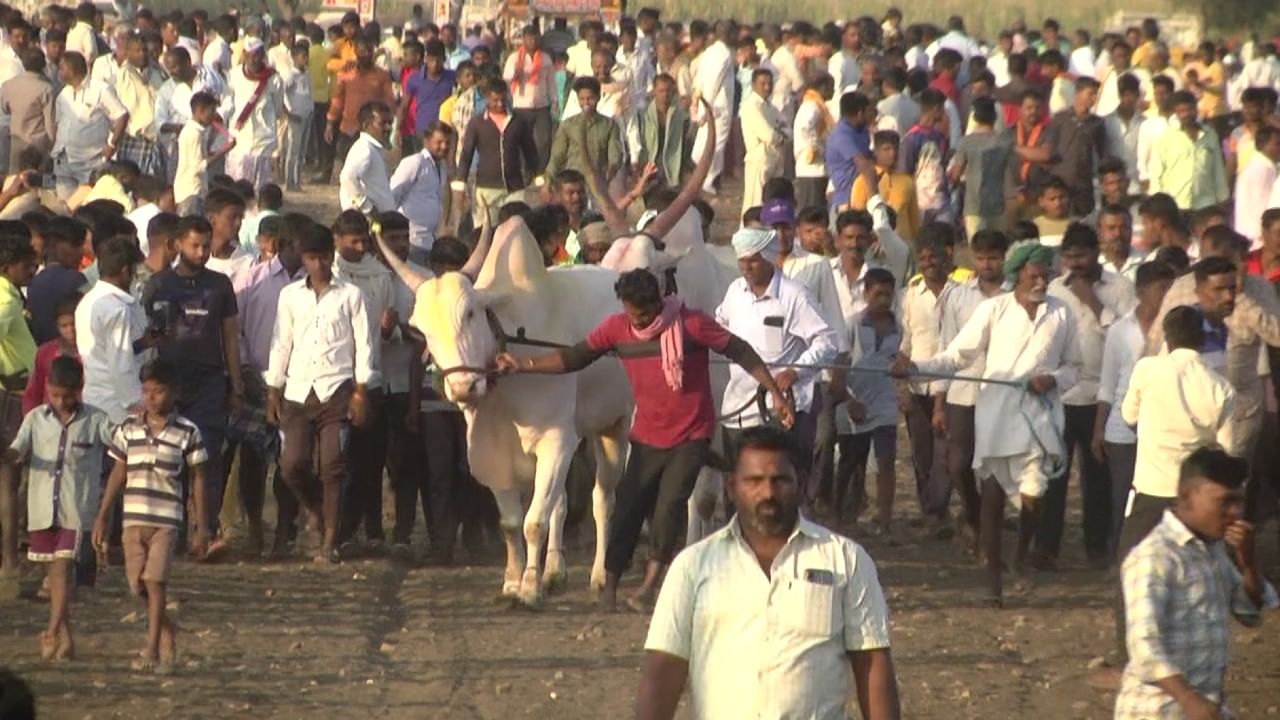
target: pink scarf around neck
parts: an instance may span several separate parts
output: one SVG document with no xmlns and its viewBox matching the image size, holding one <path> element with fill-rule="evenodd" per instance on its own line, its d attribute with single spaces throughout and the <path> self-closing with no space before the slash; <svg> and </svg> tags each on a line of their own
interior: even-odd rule
<svg viewBox="0 0 1280 720">
<path fill-rule="evenodd" d="M 672 295 L 664 299 L 661 312 L 650 325 L 644 328 L 631 328 L 633 334 L 638 340 L 645 341 L 659 340 L 663 373 L 669 388 L 679 393 L 683 386 L 684 337 L 681 316 L 683 304 L 679 297 Z"/>
</svg>

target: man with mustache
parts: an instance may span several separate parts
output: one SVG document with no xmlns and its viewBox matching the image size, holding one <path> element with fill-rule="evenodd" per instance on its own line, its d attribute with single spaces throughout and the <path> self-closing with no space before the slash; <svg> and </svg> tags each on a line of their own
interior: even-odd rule
<svg viewBox="0 0 1280 720">
<path fill-rule="evenodd" d="M 889 645 L 887 609 L 871 557 L 857 543 L 811 522 L 799 513 L 800 488 L 791 450 L 792 437 L 780 429 L 765 426 L 746 430 L 739 439 L 734 471 L 728 486 L 737 514 L 727 527 L 676 555 L 661 590 L 645 644 L 647 653 L 634 717 L 645 720 L 672 719 L 685 686 L 689 687 L 693 718 L 784 717 L 843 718 L 849 672 L 852 667 L 862 717 L 872 720 L 892 720 L 902 716 Z"/>
<path fill-rule="evenodd" d="M 1052 249 L 1031 241 L 1011 250 L 1004 263 L 1005 274 L 1014 291 L 983 302 L 948 346 L 929 360 L 913 363 L 903 354 L 894 364 L 894 373 L 903 378 L 918 372 L 952 374 L 985 357 L 983 378 L 1024 383 L 1025 387 L 987 383 L 980 388 L 976 399 L 974 469 L 981 483 L 980 544 L 988 566 L 989 592 L 987 602 L 1002 608 L 1002 523 L 1006 497 L 1021 511 L 1016 570 L 1026 572 L 1029 542 L 1036 532 L 1040 500 L 1047 488 L 1051 467 L 1066 456 L 1059 430 L 1064 424 L 1061 395 L 1077 383 L 1082 367 L 1076 319 L 1065 302 L 1047 293 L 1054 258 Z"/>
</svg>

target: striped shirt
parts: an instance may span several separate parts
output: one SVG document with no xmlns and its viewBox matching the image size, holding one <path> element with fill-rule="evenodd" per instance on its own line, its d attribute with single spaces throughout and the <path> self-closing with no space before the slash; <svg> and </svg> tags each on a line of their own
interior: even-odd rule
<svg viewBox="0 0 1280 720">
<path fill-rule="evenodd" d="M 129 416 L 115 431 L 108 453 L 115 461 L 126 463 L 126 483 L 124 493 L 123 526 L 182 526 L 184 509 L 182 484 L 188 469 L 204 464 L 208 458 L 199 430 L 191 421 L 175 413 L 170 414 L 163 429 L 157 434 L 153 434 L 144 413 Z"/>
</svg>

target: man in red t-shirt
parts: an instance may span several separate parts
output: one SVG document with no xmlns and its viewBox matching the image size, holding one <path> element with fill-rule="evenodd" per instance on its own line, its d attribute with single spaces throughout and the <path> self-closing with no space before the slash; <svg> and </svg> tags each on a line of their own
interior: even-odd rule
<svg viewBox="0 0 1280 720">
<path fill-rule="evenodd" d="M 656 596 L 661 574 L 677 553 L 686 524 L 687 503 L 698 474 L 708 457 L 710 441 L 716 425 L 715 408 L 709 377 L 709 351 L 720 353 L 744 368 L 770 393 L 782 423 L 789 427 L 794 420 L 793 411 L 758 354 L 744 341 L 734 336 L 705 313 L 684 307 L 678 296 L 662 297 L 656 277 L 644 268 L 622 274 L 614 287 L 625 311 L 606 318 L 586 339 L 571 348 L 536 357 L 517 357 L 503 352 L 495 361 L 499 372 L 559 374 L 579 371 L 616 348 L 632 385 L 636 409 L 630 436 L 631 449 L 624 476 L 620 482 L 605 562 L 606 578 L 604 601 L 611 610 L 616 606 L 617 587 L 621 576 L 629 564 L 645 519 L 651 515 L 651 551 L 643 584 L 627 603 L 637 609 L 647 608 Z"/>
</svg>

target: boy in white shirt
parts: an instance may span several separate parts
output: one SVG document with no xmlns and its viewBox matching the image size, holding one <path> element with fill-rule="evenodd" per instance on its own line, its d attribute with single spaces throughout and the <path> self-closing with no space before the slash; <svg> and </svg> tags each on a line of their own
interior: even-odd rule
<svg viewBox="0 0 1280 720">
<path fill-rule="evenodd" d="M 301 175 L 307 132 L 314 109 L 311 78 L 309 72 L 309 44 L 299 41 L 292 50 L 292 67 L 278 67 L 284 88 L 284 105 L 287 116 L 287 129 L 283 145 L 284 149 L 283 166 L 286 189 L 290 191 L 301 191 Z"/>
<path fill-rule="evenodd" d="M 203 215 L 203 200 L 207 187 L 207 168 L 209 163 L 223 156 L 235 146 L 235 138 L 228 136 L 228 142 L 216 151 L 210 152 L 210 130 L 217 117 L 218 100 L 208 93 L 198 92 L 193 95 L 191 101 L 192 113 L 191 120 L 185 124 L 178 137 L 178 163 L 174 186 L 174 197 L 179 215 Z M 225 133 L 219 125 L 218 130 Z"/>
</svg>

